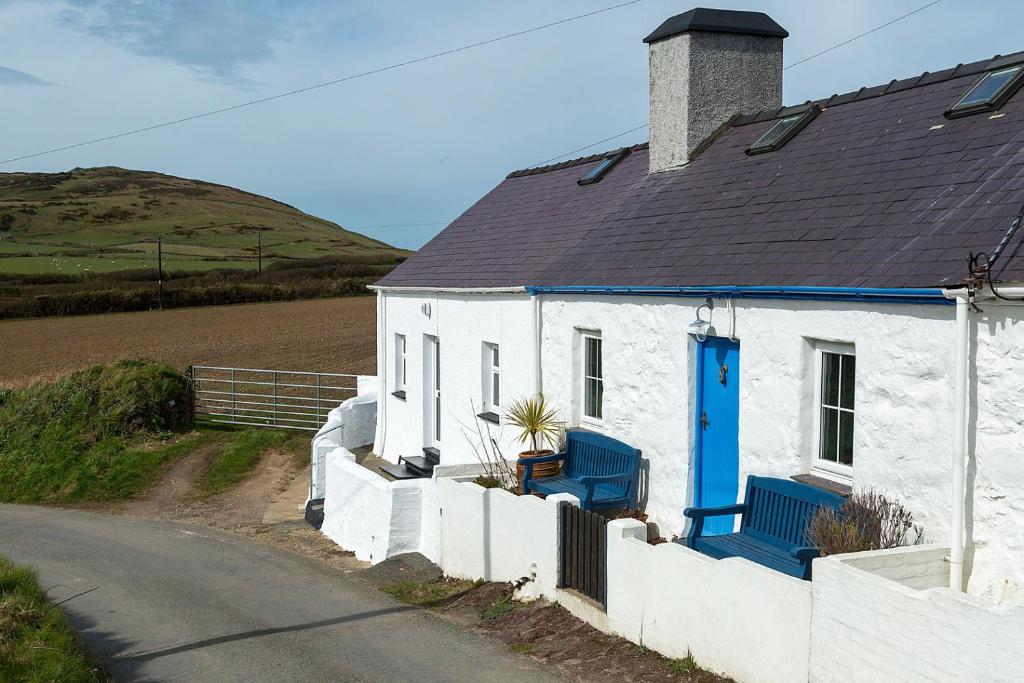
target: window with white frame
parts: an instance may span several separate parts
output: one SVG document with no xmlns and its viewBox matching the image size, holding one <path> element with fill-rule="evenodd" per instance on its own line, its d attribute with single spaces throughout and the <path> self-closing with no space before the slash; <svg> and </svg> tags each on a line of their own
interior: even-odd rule
<svg viewBox="0 0 1024 683">
<path fill-rule="evenodd" d="M 483 412 L 498 413 L 500 409 L 500 359 L 499 348 L 497 344 L 484 342 L 483 347 Z"/>
<path fill-rule="evenodd" d="M 828 472 L 850 477 L 854 460 L 854 442 L 856 363 L 853 346 L 819 343 L 816 348 L 817 383 L 816 388 L 816 436 L 817 450 L 814 467 Z"/>
<path fill-rule="evenodd" d="M 395 334 L 395 363 L 394 392 L 403 396 L 406 390 L 407 370 L 406 336 L 401 334 Z"/>
<path fill-rule="evenodd" d="M 581 332 L 582 348 L 582 420 L 599 420 L 603 419 L 603 377 L 602 340 L 599 334 L 591 332 Z"/>
</svg>

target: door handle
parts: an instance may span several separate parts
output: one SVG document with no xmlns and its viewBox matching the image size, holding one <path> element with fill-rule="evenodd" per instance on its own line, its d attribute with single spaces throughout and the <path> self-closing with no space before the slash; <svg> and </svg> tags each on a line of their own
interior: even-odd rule
<svg viewBox="0 0 1024 683">
<path fill-rule="evenodd" d="M 726 385 L 727 381 L 727 374 L 729 370 L 727 363 L 720 366 L 719 373 L 719 381 L 722 385 Z"/>
<path fill-rule="evenodd" d="M 708 426 L 709 422 L 706 412 L 704 412 L 701 417 L 700 420 L 703 429 L 706 430 Z"/>
</svg>

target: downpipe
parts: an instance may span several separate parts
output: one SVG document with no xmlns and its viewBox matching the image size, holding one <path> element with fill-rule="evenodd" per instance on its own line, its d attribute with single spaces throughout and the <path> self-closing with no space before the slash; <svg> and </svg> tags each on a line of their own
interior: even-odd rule
<svg viewBox="0 0 1024 683">
<path fill-rule="evenodd" d="M 951 295 L 956 304 L 954 359 L 954 415 L 952 455 L 950 562 L 949 587 L 959 592 L 964 592 L 963 579 L 965 499 L 965 476 L 967 449 L 968 389 L 970 295 L 968 290 L 958 290 Z"/>
<path fill-rule="evenodd" d="M 541 323 L 542 325 L 540 295 L 532 292 L 530 296 L 533 309 L 532 313 L 533 353 L 533 394 L 538 397 L 543 393 L 541 361 Z"/>
</svg>

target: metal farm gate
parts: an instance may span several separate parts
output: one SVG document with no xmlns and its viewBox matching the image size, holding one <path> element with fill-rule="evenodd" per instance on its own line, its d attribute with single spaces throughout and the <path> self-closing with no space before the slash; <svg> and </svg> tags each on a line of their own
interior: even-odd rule
<svg viewBox="0 0 1024 683">
<path fill-rule="evenodd" d="M 325 423 L 329 411 L 357 393 L 357 376 L 349 374 L 201 366 L 191 366 L 191 379 L 196 414 L 217 423 L 316 431 Z"/>
<path fill-rule="evenodd" d="M 559 550 L 559 568 L 558 587 L 573 589 L 599 602 L 603 607 L 607 608 L 606 574 L 607 544 L 606 529 L 608 520 L 595 513 L 582 510 L 569 502 L 560 502 L 559 507 L 559 531 L 560 535 Z"/>
</svg>

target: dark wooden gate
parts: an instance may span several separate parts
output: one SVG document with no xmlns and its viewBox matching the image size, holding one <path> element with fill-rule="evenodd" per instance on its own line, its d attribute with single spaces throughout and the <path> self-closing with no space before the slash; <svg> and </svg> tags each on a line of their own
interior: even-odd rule
<svg viewBox="0 0 1024 683">
<path fill-rule="evenodd" d="M 559 587 L 574 589 L 599 602 L 602 606 L 606 607 L 606 527 L 608 520 L 595 513 L 583 510 L 567 502 L 560 502 Z"/>
</svg>

